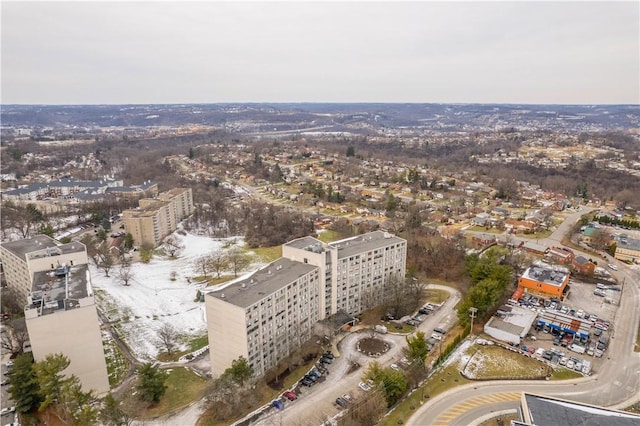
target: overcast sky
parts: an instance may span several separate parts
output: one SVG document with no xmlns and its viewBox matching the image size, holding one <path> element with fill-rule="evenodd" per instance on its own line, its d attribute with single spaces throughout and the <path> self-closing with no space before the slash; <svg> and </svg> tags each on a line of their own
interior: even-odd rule
<svg viewBox="0 0 640 426">
<path fill-rule="evenodd" d="M 316 2 L 13 2 L 1 1 L 2 103 L 77 104 L 130 103 L 281 102 L 444 102 L 467 103 L 640 103 L 640 2 Z"/>
</svg>

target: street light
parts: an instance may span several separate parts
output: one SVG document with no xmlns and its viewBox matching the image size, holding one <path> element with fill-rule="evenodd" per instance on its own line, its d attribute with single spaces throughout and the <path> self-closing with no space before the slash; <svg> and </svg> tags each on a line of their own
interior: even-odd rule
<svg viewBox="0 0 640 426">
<path fill-rule="evenodd" d="M 470 335 L 474 334 L 473 333 L 473 323 L 475 318 L 476 312 L 477 314 L 478 309 L 474 307 L 470 307 L 469 310 L 471 320 Z"/>
</svg>

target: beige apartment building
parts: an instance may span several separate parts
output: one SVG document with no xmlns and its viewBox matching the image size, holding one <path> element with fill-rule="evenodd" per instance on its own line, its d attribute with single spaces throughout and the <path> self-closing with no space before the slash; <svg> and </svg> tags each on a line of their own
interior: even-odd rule
<svg viewBox="0 0 640 426">
<path fill-rule="evenodd" d="M 406 240 L 381 231 L 376 231 L 367 234 L 326 244 L 312 237 L 299 238 L 283 245 L 283 257 L 268 265 L 250 276 L 221 290 L 209 293 L 205 296 L 207 316 L 210 354 L 213 375 L 218 376 L 240 356 L 247 358 L 256 375 L 260 376 L 298 348 L 304 342 L 311 337 L 311 331 L 314 324 L 340 311 L 353 315 L 369 308 L 374 296 L 383 292 L 388 281 L 393 279 L 404 280 L 406 260 Z"/>
<path fill-rule="evenodd" d="M 75 374 L 80 380 L 85 391 L 92 389 L 101 395 L 109 391 L 109 384 L 96 305 L 91 287 L 86 248 L 82 243 L 76 242 L 60 244 L 46 235 L 38 235 L 31 238 L 5 243 L 0 246 L 0 253 L 8 288 L 18 296 L 18 302 L 25 306 L 25 320 L 35 361 L 42 361 L 48 354 L 61 353 L 69 357 L 70 365 L 64 374 Z"/>
<path fill-rule="evenodd" d="M 132 234 L 135 244 L 151 248 L 158 246 L 166 236 L 175 231 L 180 221 L 192 214 L 195 208 L 193 203 L 192 192 L 191 188 L 175 188 L 169 191 L 159 194 L 157 198 L 139 200 L 139 208 L 123 211 L 123 219 L 126 232 Z"/>
<path fill-rule="evenodd" d="M 37 235 L 27 239 L 3 243 L 0 247 L 0 259 L 2 263 L 8 289 L 16 295 L 18 303 L 25 305 L 32 288 L 34 274 L 37 272 L 54 270 L 63 265 L 76 265 L 88 263 L 86 248 L 82 243 L 76 242 L 61 244 L 46 235 Z"/>
<path fill-rule="evenodd" d="M 25 309 L 25 320 L 35 361 L 42 361 L 49 354 L 62 353 L 70 360 L 70 366 L 62 372 L 67 376 L 74 375 L 78 377 L 84 391 L 93 390 L 99 396 L 106 394 L 110 389 L 99 321 L 87 264 L 57 267 L 54 271 L 39 271 L 34 275 L 33 289 L 28 298 L 28 303 Z"/>
<path fill-rule="evenodd" d="M 312 326 L 320 319 L 319 309 L 318 268 L 312 265 L 281 258 L 254 272 L 250 277 L 234 283 L 219 291 L 209 293 L 206 297 L 206 307 L 210 353 L 213 374 L 217 377 L 230 367 L 233 360 L 241 356 L 248 360 L 256 375 L 262 375 L 284 358 L 293 352 L 304 342 L 310 338 Z"/>
</svg>

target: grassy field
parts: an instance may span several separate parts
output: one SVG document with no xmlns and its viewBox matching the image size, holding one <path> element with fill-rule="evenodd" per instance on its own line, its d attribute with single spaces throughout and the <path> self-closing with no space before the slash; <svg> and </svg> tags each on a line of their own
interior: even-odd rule
<svg viewBox="0 0 640 426">
<path fill-rule="evenodd" d="M 438 304 L 442 303 L 447 300 L 449 296 L 449 292 L 444 290 L 436 289 L 428 289 L 424 291 L 426 298 L 426 302 Z"/>
<path fill-rule="evenodd" d="M 254 248 L 250 249 L 248 247 L 246 251 L 255 253 L 255 256 L 259 258 L 262 262 L 271 262 L 281 257 L 282 255 L 282 245 L 277 245 L 279 246 L 265 247 Z"/>
<path fill-rule="evenodd" d="M 551 368 L 546 364 L 535 359 L 524 356 L 519 353 L 510 351 L 497 346 L 472 346 L 471 351 L 472 357 L 464 369 L 465 375 L 471 376 L 478 379 L 526 379 L 543 378 L 551 373 Z"/>
<path fill-rule="evenodd" d="M 327 229 L 318 234 L 318 239 L 326 243 L 332 242 L 341 239 L 341 236 L 337 232 L 332 230 Z"/>
<path fill-rule="evenodd" d="M 187 347 L 185 350 L 172 352 L 170 356 L 167 352 L 160 352 L 157 357 L 158 360 L 162 362 L 174 362 L 178 361 L 180 357 L 187 354 L 195 351 L 207 345 L 208 343 L 208 336 L 206 333 L 200 336 L 189 336 L 185 339 Z"/>
<path fill-rule="evenodd" d="M 207 381 L 189 370 L 181 367 L 169 369 L 169 375 L 166 383 L 167 389 L 164 395 L 158 404 L 152 406 L 141 412 L 139 416 L 140 419 L 149 419 L 164 415 L 176 410 L 187 405 L 196 400 L 200 399 L 206 386 Z"/>
<path fill-rule="evenodd" d="M 578 378 L 582 377 L 584 376 L 580 373 L 576 372 L 576 371 L 565 368 L 560 368 L 556 370 L 553 370 L 552 373 L 551 380 L 566 380 Z"/>
</svg>

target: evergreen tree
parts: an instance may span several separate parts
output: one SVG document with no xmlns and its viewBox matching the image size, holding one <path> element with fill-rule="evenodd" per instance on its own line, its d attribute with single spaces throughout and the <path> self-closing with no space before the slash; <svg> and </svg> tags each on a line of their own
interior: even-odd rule
<svg viewBox="0 0 640 426">
<path fill-rule="evenodd" d="M 140 380 L 137 387 L 141 399 L 150 402 L 157 403 L 164 394 L 167 388 L 166 383 L 168 375 L 166 372 L 162 371 L 156 366 L 150 363 L 146 363 L 138 368 L 138 373 L 140 377 Z"/>
<path fill-rule="evenodd" d="M 11 375 L 11 380 L 8 391 L 14 403 L 18 413 L 27 413 L 37 408 L 41 402 L 39 386 L 34 369 L 33 358 L 31 353 L 27 353 L 19 356 L 14 361 L 14 366 Z"/>
</svg>

